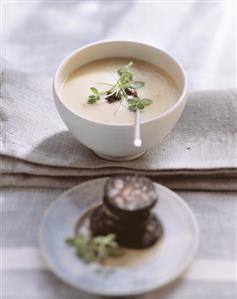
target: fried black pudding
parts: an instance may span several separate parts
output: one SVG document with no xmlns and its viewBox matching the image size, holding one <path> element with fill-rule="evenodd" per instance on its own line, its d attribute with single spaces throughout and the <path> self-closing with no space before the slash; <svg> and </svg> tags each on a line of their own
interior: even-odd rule
<svg viewBox="0 0 237 299">
<path fill-rule="evenodd" d="M 94 236 L 106 235 L 112 233 L 114 233 L 119 244 L 124 247 L 138 249 L 147 248 L 151 246 L 156 243 L 163 233 L 163 228 L 159 220 L 155 214 L 151 213 L 146 220 L 142 222 L 139 226 L 134 225 L 130 226 L 128 222 L 119 225 L 105 213 L 103 206 L 98 206 L 93 212 L 91 216 L 91 220 L 90 224 L 91 226 L 91 230 Z"/>
<path fill-rule="evenodd" d="M 156 191 L 154 186 L 152 182 L 148 177 L 127 175 L 123 176 L 116 176 L 109 178 L 105 185 L 103 203 L 112 214 L 118 217 L 121 217 L 129 219 L 139 218 L 139 220 L 143 217 L 147 217 L 152 207 L 156 204 L 158 199 Z"/>
<path fill-rule="evenodd" d="M 92 235 L 96 236 L 114 233 L 116 236 L 118 243 L 122 246 L 130 248 L 146 248 L 151 246 L 160 238 L 163 233 L 163 229 L 159 220 L 155 214 L 151 212 L 152 209 L 157 202 L 158 198 L 155 188 L 152 182 L 149 178 L 142 176 L 120 175 L 109 178 L 106 183 L 104 188 L 103 205 L 95 209 L 92 214 L 90 220 L 90 224 Z"/>
</svg>

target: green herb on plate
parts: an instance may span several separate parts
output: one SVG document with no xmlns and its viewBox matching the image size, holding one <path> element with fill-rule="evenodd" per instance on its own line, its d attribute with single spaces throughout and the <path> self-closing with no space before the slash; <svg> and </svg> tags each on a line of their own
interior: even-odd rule
<svg viewBox="0 0 237 299">
<path fill-rule="evenodd" d="M 116 236 L 113 234 L 109 234 L 105 236 L 100 236 L 88 238 L 81 234 L 80 234 L 75 237 L 64 240 L 67 244 L 75 248 L 77 254 L 85 263 L 89 263 L 95 261 L 100 263 L 104 263 L 109 257 L 117 257 L 122 255 L 121 249 L 116 241 Z"/>
</svg>

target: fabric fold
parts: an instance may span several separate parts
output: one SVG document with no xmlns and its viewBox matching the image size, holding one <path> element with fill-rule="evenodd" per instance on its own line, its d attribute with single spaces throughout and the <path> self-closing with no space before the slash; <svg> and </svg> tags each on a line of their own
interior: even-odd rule
<svg viewBox="0 0 237 299">
<path fill-rule="evenodd" d="M 237 90 L 222 90 L 195 92 L 189 94 L 187 106 L 180 120 L 170 134 L 159 144 L 148 150 L 146 154 L 137 160 L 126 162 L 117 162 L 107 161 L 100 158 L 74 138 L 64 125 L 55 108 L 51 90 L 52 80 L 47 77 L 41 77 L 7 69 L 3 74 L 3 80 L 1 88 L 1 96 L 3 105 L 0 114 L 2 125 L 2 135 L 3 145 L 0 150 L 1 166 L 1 185 L 14 184 L 28 180 L 28 185 L 33 181 L 35 186 L 38 179 L 39 187 L 44 185 L 50 186 L 55 184 L 56 180 L 71 185 L 76 181 L 101 176 L 123 173 L 135 173 L 149 175 L 157 179 L 164 177 L 179 189 L 181 184 L 181 178 L 191 189 L 191 185 L 187 180 L 192 176 L 193 188 L 201 188 L 199 183 L 203 180 L 203 185 L 206 189 L 208 185 L 216 186 L 215 181 L 220 181 L 220 175 L 226 183 L 225 190 L 234 189 L 233 182 L 237 174 L 237 157 L 236 153 L 237 135 Z M 209 184 L 205 183 L 209 175 Z"/>
<path fill-rule="evenodd" d="M 166 176 L 162 175 L 152 176 L 148 173 L 149 174 L 145 174 L 150 177 L 153 181 L 164 185 L 169 188 L 176 190 L 190 191 L 194 190 L 203 191 L 237 191 L 237 177 L 233 177 L 229 176 L 225 177 L 219 176 L 201 175 L 168 175 Z M 102 172 L 101 174 L 84 176 L 43 176 L 31 175 L 19 174 L 11 175 L 13 174 L 0 175 L 0 187 L 7 187 L 11 186 L 20 187 L 35 187 L 50 188 L 61 189 L 70 188 L 77 184 L 82 183 L 89 180 L 94 179 L 101 177 L 106 177 L 111 175 L 111 173 L 106 174 Z M 134 174 L 134 172 L 130 172 L 126 172 L 126 174 Z M 119 171 L 118 174 L 122 174 Z"/>
</svg>

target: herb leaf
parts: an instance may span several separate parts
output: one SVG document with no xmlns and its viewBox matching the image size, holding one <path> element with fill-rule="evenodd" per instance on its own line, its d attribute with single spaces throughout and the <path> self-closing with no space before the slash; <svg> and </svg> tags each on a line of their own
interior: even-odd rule
<svg viewBox="0 0 237 299">
<path fill-rule="evenodd" d="M 132 81 L 133 79 L 133 74 L 131 70 L 130 69 L 130 65 L 131 67 L 132 63 L 131 61 L 128 65 L 124 65 L 120 67 L 117 71 L 118 75 L 120 76 L 119 80 L 122 85 L 124 85 Z"/>
<path fill-rule="evenodd" d="M 98 95 L 99 93 L 97 89 L 98 88 L 92 87 L 90 88 L 92 92 L 94 95 Z"/>
<path fill-rule="evenodd" d="M 136 111 L 137 109 L 142 110 L 147 106 L 151 104 L 152 102 L 153 101 L 147 98 L 142 99 L 138 97 L 134 97 L 132 98 L 127 100 L 128 105 L 128 109 L 131 111 Z"/>
<path fill-rule="evenodd" d="M 129 86 L 130 87 L 134 89 L 138 89 L 144 87 L 145 85 L 145 83 L 141 81 L 134 81 L 130 83 Z"/>
<path fill-rule="evenodd" d="M 131 72 L 130 70 L 130 66 L 132 66 L 133 62 L 130 62 L 126 65 L 122 65 L 117 71 L 117 72 L 121 77 L 124 73 Z"/>
<path fill-rule="evenodd" d="M 88 104 L 93 104 L 98 101 L 100 100 L 100 96 L 96 95 L 90 95 L 88 99 Z"/>
<path fill-rule="evenodd" d="M 109 234 L 105 236 L 99 236 L 91 238 L 86 238 L 84 235 L 80 234 L 74 238 L 70 238 L 65 240 L 66 243 L 70 246 L 75 247 L 76 253 L 85 263 L 89 263 L 93 261 L 97 261 L 101 263 L 105 262 L 107 258 L 112 257 L 117 257 L 122 255 L 121 249 L 116 241 L 116 236 L 113 234 Z"/>
<path fill-rule="evenodd" d="M 143 110 L 145 106 L 143 104 L 140 100 L 137 104 L 137 109 Z"/>
<path fill-rule="evenodd" d="M 141 101 L 144 106 L 148 106 L 148 105 L 152 104 L 153 101 L 151 99 L 147 98 L 143 98 Z"/>
</svg>

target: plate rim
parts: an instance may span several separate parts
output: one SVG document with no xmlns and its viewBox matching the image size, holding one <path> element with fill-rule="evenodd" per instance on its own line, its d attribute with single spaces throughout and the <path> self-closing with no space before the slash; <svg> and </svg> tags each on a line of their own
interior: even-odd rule
<svg viewBox="0 0 237 299">
<path fill-rule="evenodd" d="M 152 180 L 153 184 L 171 194 L 183 207 L 189 215 L 193 225 L 194 233 L 194 243 L 190 251 L 189 256 L 185 258 L 184 262 L 167 280 L 156 287 L 145 287 L 143 291 L 136 291 L 115 293 L 104 291 L 106 292 L 98 292 L 84 288 L 72 282 L 56 270 L 55 269 L 53 264 L 48 257 L 47 252 L 45 249 L 43 239 L 43 229 L 45 221 L 47 217 L 50 212 L 61 198 L 77 189 L 78 188 L 84 185 L 88 185 L 96 181 L 105 181 L 110 177 L 106 176 L 107 177 L 93 179 L 76 185 L 69 189 L 61 193 L 55 200 L 46 210 L 43 214 L 41 221 L 39 232 L 39 239 L 40 251 L 44 259 L 50 270 L 54 275 L 65 283 L 72 287 L 76 289 L 84 292 L 88 294 L 103 296 L 117 297 L 120 296 L 132 296 L 141 295 L 164 287 L 173 282 L 181 276 L 187 270 L 194 258 L 198 250 L 200 243 L 200 231 L 198 223 L 196 218 L 192 210 L 189 206 L 177 193 L 170 189 Z"/>
</svg>

